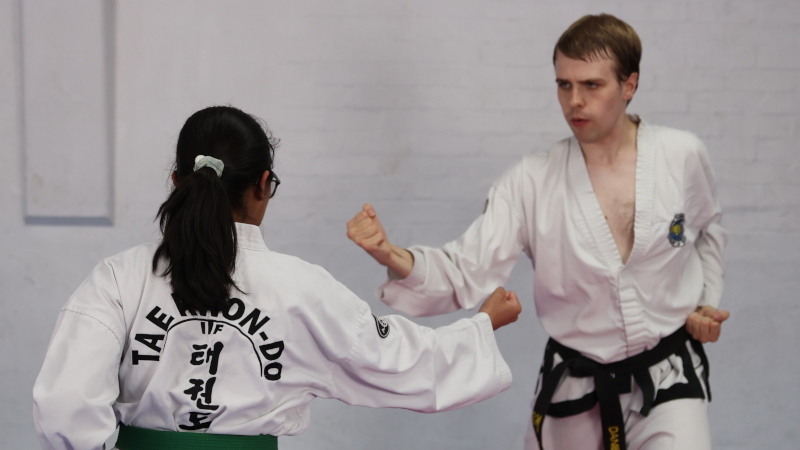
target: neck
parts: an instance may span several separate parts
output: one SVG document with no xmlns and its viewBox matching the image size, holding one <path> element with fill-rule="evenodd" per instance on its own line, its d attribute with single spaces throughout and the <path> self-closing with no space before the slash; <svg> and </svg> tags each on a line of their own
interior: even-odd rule
<svg viewBox="0 0 800 450">
<path fill-rule="evenodd" d="M 243 207 L 233 212 L 233 217 L 235 222 L 260 226 L 263 220 L 268 202 L 269 202 L 269 197 L 260 194 L 261 190 L 257 190 L 252 186 L 245 191 L 242 201 Z"/>
<path fill-rule="evenodd" d="M 241 214 L 234 214 L 234 221 L 237 223 L 248 224 L 252 225 L 259 226 L 261 225 L 261 221 L 257 221 L 256 218 Z"/>
<path fill-rule="evenodd" d="M 634 122 L 628 114 L 623 114 L 615 124 L 611 131 L 605 136 L 597 141 L 589 143 L 580 143 L 584 159 L 588 162 L 610 164 L 614 164 L 620 157 L 632 152 L 635 154 L 636 150 L 636 139 L 638 127 L 638 122 Z"/>
<path fill-rule="evenodd" d="M 253 225 L 260 226 L 263 219 L 263 211 L 262 211 L 259 219 L 258 211 L 254 211 L 253 208 L 246 209 L 242 211 L 234 211 L 233 216 L 235 222 L 240 223 Z"/>
</svg>

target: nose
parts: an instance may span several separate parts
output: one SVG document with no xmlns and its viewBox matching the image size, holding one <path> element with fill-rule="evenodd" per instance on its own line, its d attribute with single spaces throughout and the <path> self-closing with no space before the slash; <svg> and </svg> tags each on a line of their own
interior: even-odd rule
<svg viewBox="0 0 800 450">
<path fill-rule="evenodd" d="M 580 91 L 577 87 L 573 87 L 570 93 L 570 106 L 574 107 L 578 107 L 583 106 L 583 98 Z"/>
</svg>

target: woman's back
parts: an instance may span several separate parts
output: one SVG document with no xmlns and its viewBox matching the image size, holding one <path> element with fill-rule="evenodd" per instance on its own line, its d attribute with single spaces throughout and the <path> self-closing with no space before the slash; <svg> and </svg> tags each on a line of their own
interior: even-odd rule
<svg viewBox="0 0 800 450">
<path fill-rule="evenodd" d="M 267 250 L 256 226 L 237 224 L 239 259 L 235 280 L 243 291 L 229 300 L 228 307 L 217 315 L 198 315 L 177 307 L 166 279 L 154 275 L 147 265 L 155 250 L 155 244 L 136 247 L 103 261 L 66 304 L 33 395 L 43 405 L 55 398 L 63 405 L 85 405 L 57 422 L 60 426 L 88 439 L 83 449 L 112 435 L 117 422 L 141 428 L 246 435 L 297 435 L 309 427 L 309 402 L 316 397 L 340 399 L 351 404 L 376 407 L 399 407 L 426 412 L 446 410 L 483 400 L 511 386 L 511 373 L 496 348 L 489 316 L 482 314 L 436 330 L 418 326 L 396 315 L 375 319 L 368 306 L 323 269 L 296 258 Z M 43 413 L 38 417 L 42 430 L 54 426 Z M 78 343 L 92 343 L 88 348 Z"/>
<path fill-rule="evenodd" d="M 34 388 L 34 417 L 43 448 L 100 449 L 121 422 L 126 428 L 234 435 L 296 435 L 309 427 L 309 402 L 316 397 L 335 398 L 351 404 L 375 407 L 397 407 L 426 412 L 448 410 L 483 400 L 509 387 L 512 377 L 495 344 L 493 328 L 515 320 L 520 308 L 515 296 L 497 290 L 484 313 L 435 330 L 417 325 L 399 316 L 374 317 L 367 305 L 318 266 L 267 249 L 258 226 L 279 182 L 272 171 L 274 144 L 254 118 L 232 107 L 211 107 L 193 114 L 180 132 L 173 177 L 175 188 L 159 210 L 162 241 L 129 249 L 100 263 L 62 309 L 41 371 Z"/>
</svg>

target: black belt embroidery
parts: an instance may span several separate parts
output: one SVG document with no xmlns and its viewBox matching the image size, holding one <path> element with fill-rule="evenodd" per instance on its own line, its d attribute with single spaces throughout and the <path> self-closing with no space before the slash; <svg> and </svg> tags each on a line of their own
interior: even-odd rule
<svg viewBox="0 0 800 450">
<path fill-rule="evenodd" d="M 591 410 L 599 401 L 604 450 L 626 450 L 624 420 L 618 394 L 631 393 L 631 379 L 636 382 L 643 394 L 643 406 L 639 412 L 646 417 L 653 407 L 671 400 L 687 398 L 707 398 L 694 368 L 691 356 L 685 344 L 689 341 L 694 351 L 700 357 L 703 368 L 703 384 L 711 402 L 711 393 L 708 380 L 709 364 L 701 343 L 691 338 L 685 328 L 681 328 L 674 333 L 664 338 L 652 349 L 621 361 L 607 364 L 601 364 L 551 339 L 547 343 L 541 374 L 542 386 L 533 409 L 532 421 L 539 447 L 543 450 L 542 435 L 542 425 L 546 415 L 560 418 L 572 416 Z M 650 367 L 659 363 L 674 354 L 681 358 L 687 383 L 677 383 L 666 389 L 656 390 L 649 372 Z M 567 375 L 574 377 L 594 377 L 595 390 L 579 399 L 552 403 L 552 399 L 563 377 Z M 563 361 L 554 366 L 554 357 L 557 352 Z"/>
</svg>

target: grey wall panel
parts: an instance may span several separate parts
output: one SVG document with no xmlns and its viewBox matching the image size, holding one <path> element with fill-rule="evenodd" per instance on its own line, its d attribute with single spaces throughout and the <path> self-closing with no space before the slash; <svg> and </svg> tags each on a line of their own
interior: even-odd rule
<svg viewBox="0 0 800 450">
<path fill-rule="evenodd" d="M 114 3 L 101 1 L 65 1 L 25 0 L 19 9 L 21 27 L 20 48 L 23 96 L 21 100 L 25 182 L 24 212 L 26 224 L 73 225 L 111 225 L 113 213 L 113 145 Z"/>
</svg>

